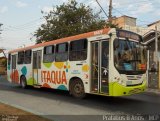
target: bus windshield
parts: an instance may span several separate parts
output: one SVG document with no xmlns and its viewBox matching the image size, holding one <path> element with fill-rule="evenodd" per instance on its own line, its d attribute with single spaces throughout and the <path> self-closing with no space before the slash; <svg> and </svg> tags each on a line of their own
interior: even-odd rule
<svg viewBox="0 0 160 121">
<path fill-rule="evenodd" d="M 146 51 L 145 49 L 139 42 L 131 41 L 127 39 L 115 39 L 114 44 L 114 61 L 115 67 L 116 67 L 120 74 L 144 74 L 146 70 Z"/>
</svg>

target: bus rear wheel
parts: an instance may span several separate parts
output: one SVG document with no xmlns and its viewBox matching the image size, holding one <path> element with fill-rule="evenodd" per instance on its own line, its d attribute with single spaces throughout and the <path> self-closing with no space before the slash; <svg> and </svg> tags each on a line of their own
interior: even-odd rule
<svg viewBox="0 0 160 121">
<path fill-rule="evenodd" d="M 86 95 L 84 90 L 84 86 L 82 81 L 79 79 L 76 79 L 72 80 L 70 87 L 70 91 L 71 95 L 72 95 L 77 98 L 81 99 L 85 97 Z"/>
<path fill-rule="evenodd" d="M 23 89 L 27 88 L 27 86 L 26 77 L 24 76 L 22 76 L 20 80 L 20 84 Z"/>
</svg>

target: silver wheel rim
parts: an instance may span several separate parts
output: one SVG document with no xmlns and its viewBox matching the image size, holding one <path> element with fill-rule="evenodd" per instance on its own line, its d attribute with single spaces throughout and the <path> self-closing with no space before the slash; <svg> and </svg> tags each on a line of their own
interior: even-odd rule
<svg viewBox="0 0 160 121">
<path fill-rule="evenodd" d="M 83 90 L 83 88 L 81 84 L 79 83 L 77 83 L 74 88 L 74 90 L 76 93 L 77 94 L 81 94 Z"/>
</svg>

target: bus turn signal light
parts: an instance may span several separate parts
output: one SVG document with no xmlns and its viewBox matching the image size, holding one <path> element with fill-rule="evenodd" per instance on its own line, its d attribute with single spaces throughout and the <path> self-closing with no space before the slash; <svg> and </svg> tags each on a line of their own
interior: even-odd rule
<svg viewBox="0 0 160 121">
<path fill-rule="evenodd" d="M 138 67 L 140 70 L 146 70 L 146 65 L 144 64 L 139 64 Z"/>
</svg>

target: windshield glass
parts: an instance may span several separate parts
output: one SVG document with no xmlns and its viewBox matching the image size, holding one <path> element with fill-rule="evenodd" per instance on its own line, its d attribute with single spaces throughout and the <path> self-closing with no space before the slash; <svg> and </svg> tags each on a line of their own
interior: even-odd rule
<svg viewBox="0 0 160 121">
<path fill-rule="evenodd" d="M 142 73 L 141 74 L 145 73 L 146 69 L 146 49 L 137 42 L 128 40 L 126 39 L 115 39 L 114 44 L 114 60 L 115 66 L 120 73 L 127 74 L 138 74 Z"/>
</svg>

